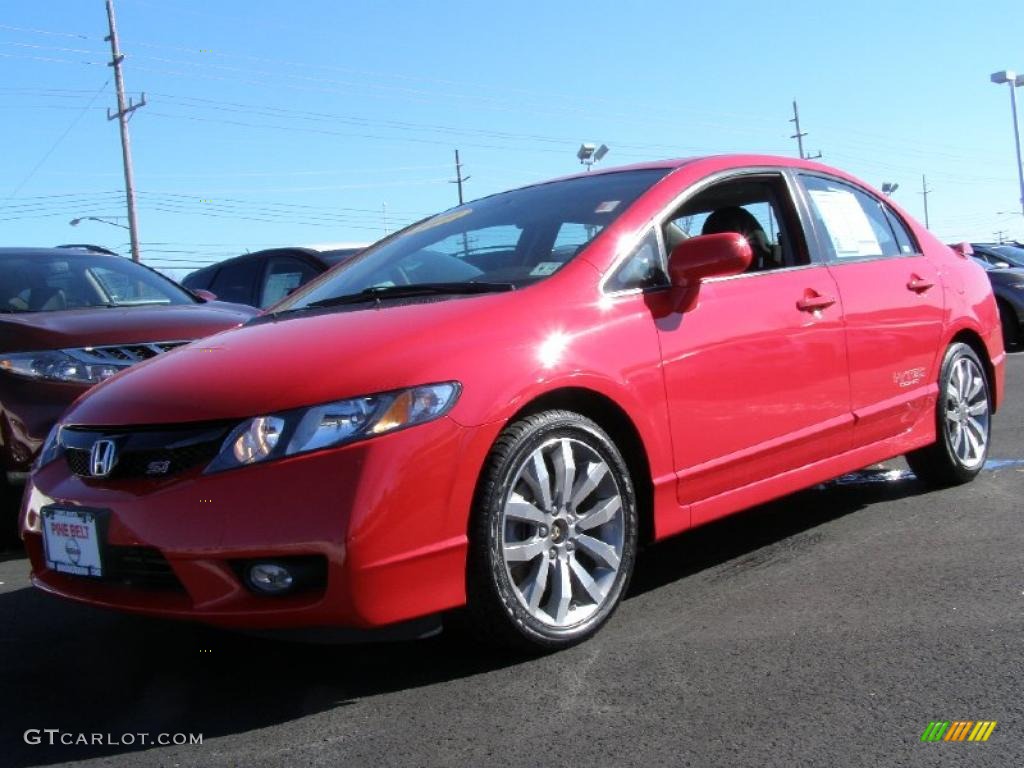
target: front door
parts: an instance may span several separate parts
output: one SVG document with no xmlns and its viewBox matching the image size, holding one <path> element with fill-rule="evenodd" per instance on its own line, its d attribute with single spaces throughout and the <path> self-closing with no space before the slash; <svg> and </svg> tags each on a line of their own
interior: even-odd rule
<svg viewBox="0 0 1024 768">
<path fill-rule="evenodd" d="M 760 173 L 731 177 L 708 187 L 683 204 L 662 227 L 668 247 L 684 238 L 721 231 L 739 231 L 750 241 L 755 258 L 750 270 L 738 276 L 703 281 L 696 306 L 658 318 L 680 504 L 693 504 L 691 523 L 698 524 L 732 510 L 729 504 L 696 503 L 746 488 L 765 489 L 764 497 L 772 496 L 764 480 L 848 450 L 852 422 L 842 306 L 836 282 L 826 266 L 811 259 L 786 178 L 780 173 Z M 744 503 L 760 500 L 757 491 L 745 495 Z"/>
</svg>

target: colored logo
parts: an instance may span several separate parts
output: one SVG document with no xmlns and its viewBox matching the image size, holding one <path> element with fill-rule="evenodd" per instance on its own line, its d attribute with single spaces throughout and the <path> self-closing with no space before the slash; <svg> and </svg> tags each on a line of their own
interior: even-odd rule
<svg viewBox="0 0 1024 768">
<path fill-rule="evenodd" d="M 920 740 L 924 742 L 951 741 L 965 741 L 980 742 L 987 741 L 997 725 L 997 721 L 931 721 L 922 734 Z"/>
</svg>

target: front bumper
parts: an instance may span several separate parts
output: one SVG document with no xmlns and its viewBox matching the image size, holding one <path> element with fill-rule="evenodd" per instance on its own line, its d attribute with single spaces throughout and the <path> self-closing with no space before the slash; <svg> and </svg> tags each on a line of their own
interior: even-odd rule
<svg viewBox="0 0 1024 768">
<path fill-rule="evenodd" d="M 466 529 L 473 488 L 455 474 L 475 435 L 446 417 L 430 423 L 344 447 L 205 476 L 198 468 L 166 480 L 113 480 L 104 485 L 72 474 L 64 458 L 54 461 L 31 475 L 22 508 L 22 535 L 31 561 L 33 583 L 46 591 L 89 604 L 131 612 L 250 629 L 325 627 L 373 628 L 433 614 L 465 603 Z M 107 510 L 104 548 L 157 551 L 173 573 L 174 588 L 153 588 L 59 573 L 46 566 L 40 529 L 39 511 L 48 504 Z M 322 589 L 275 597 L 255 594 L 241 583 L 234 561 L 320 555 L 326 562 L 326 581 Z"/>
</svg>

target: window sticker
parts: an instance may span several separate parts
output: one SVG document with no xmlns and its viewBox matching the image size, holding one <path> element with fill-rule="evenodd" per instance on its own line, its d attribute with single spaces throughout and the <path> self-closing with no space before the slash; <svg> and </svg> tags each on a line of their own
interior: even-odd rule
<svg viewBox="0 0 1024 768">
<path fill-rule="evenodd" d="M 549 262 L 540 262 L 529 272 L 530 276 L 547 276 L 553 274 L 562 264 L 562 262 Z"/>
<path fill-rule="evenodd" d="M 882 255 L 883 251 L 869 219 L 853 193 L 839 190 L 808 190 L 810 195 L 828 231 L 838 258 L 874 257 Z"/>
<path fill-rule="evenodd" d="M 610 213 L 616 209 L 620 203 L 619 199 L 611 201 L 606 201 L 601 203 L 596 207 L 595 212 L 597 214 Z"/>
</svg>

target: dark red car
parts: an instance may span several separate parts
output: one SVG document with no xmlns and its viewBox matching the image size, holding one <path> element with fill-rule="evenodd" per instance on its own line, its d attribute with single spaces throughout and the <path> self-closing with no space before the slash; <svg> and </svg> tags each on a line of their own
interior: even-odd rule
<svg viewBox="0 0 1024 768">
<path fill-rule="evenodd" d="M 429 618 L 457 607 L 482 634 L 497 642 L 553 648 L 574 643 L 598 631 L 627 588 L 639 541 L 659 539 L 878 461 L 905 453 L 918 476 L 937 485 L 969 481 L 986 461 L 992 416 L 1003 394 L 1004 354 L 996 305 L 984 271 L 941 243 L 890 201 L 854 178 L 820 164 L 766 156 L 729 156 L 655 163 L 576 176 L 481 199 L 415 224 L 309 284 L 245 326 L 160 357 L 96 387 L 65 415 L 42 451 L 23 506 L 23 531 L 36 585 L 57 595 L 133 612 L 248 628 L 346 627 L 427 630 Z"/>
<path fill-rule="evenodd" d="M 0 463 L 4 482 L 18 486 L 24 479 L 41 444 L 61 413 L 90 386 L 133 364 L 190 341 L 242 323 L 256 313 L 250 308 L 199 299 L 159 274 L 123 258 L 85 248 L 63 247 L 53 249 L 31 248 L 0 248 Z"/>
</svg>

